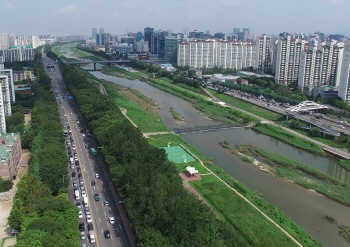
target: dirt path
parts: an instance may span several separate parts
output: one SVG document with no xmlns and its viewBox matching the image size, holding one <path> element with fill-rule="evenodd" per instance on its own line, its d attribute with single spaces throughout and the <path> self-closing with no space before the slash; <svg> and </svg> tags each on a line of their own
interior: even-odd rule
<svg viewBox="0 0 350 247">
<path fill-rule="evenodd" d="M 12 189 L 7 192 L 1 193 L 0 194 L 0 240 L 6 237 L 7 237 L 11 236 L 11 232 L 12 230 L 8 225 L 7 218 L 9 217 L 13 202 L 13 198 L 17 190 L 16 186 L 17 184 L 23 176 L 24 175 L 28 173 L 28 164 L 30 160 L 30 154 L 28 150 L 22 150 L 22 154 L 19 166 L 17 177 L 13 182 L 14 182 Z M 4 247 L 11 246 L 15 245 L 15 240 L 14 238 L 10 238 L 5 241 Z"/>
<path fill-rule="evenodd" d="M 24 126 L 27 126 L 31 124 L 31 113 L 27 113 L 29 114 L 24 114 Z"/>
</svg>

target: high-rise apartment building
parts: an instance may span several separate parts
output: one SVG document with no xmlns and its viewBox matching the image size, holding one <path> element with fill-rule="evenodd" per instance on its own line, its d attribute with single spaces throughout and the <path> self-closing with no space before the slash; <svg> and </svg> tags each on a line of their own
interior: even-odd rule
<svg viewBox="0 0 350 247">
<path fill-rule="evenodd" d="M 15 99 L 14 85 L 14 81 L 13 70 L 11 69 L 4 69 L 4 68 L 3 64 L 0 64 L 0 75 L 2 76 L 6 76 L 7 78 L 7 82 L 6 82 L 8 86 L 9 96 L 9 104 L 13 103 L 14 104 L 16 102 Z M 6 114 L 11 115 L 11 110 L 6 112 L 8 113 Z M 2 97 L 8 97 L 7 96 L 7 92 L 5 96 Z M 6 98 L 5 99 L 6 102 Z"/>
<path fill-rule="evenodd" d="M 148 42 L 149 47 L 149 51 L 151 51 L 152 35 L 154 32 L 154 28 L 152 28 L 148 26 L 149 27 L 144 28 L 144 40 Z"/>
<path fill-rule="evenodd" d="M 12 115 L 11 114 L 11 105 L 9 99 L 9 98 L 8 77 L 5 75 L 0 75 L 0 88 L 1 86 L 0 95 L 0 133 L 6 133 L 6 119 L 5 121 L 6 116 Z"/>
<path fill-rule="evenodd" d="M 255 56 L 255 45 L 249 42 L 243 41 L 237 41 L 199 40 L 194 40 L 187 43 L 186 42 L 182 42 L 178 44 L 178 66 L 188 66 L 195 69 L 207 68 L 211 68 L 217 66 L 226 69 L 230 68 L 231 69 L 236 68 L 234 69 L 240 70 L 240 69 L 252 66 L 254 67 L 256 57 Z"/>
<path fill-rule="evenodd" d="M 92 39 L 96 39 L 97 29 L 98 28 L 92 28 Z"/>
<path fill-rule="evenodd" d="M 0 33 L 0 49 L 8 49 L 10 48 L 9 41 L 9 37 L 7 33 Z"/>
<path fill-rule="evenodd" d="M 265 35 L 263 35 L 257 39 L 256 44 L 256 63 L 255 67 L 256 67 L 258 72 L 262 73 L 266 73 L 268 71 L 271 60 L 270 57 L 270 38 Z"/>
<path fill-rule="evenodd" d="M 277 83 L 292 85 L 298 85 L 299 68 L 301 51 L 303 51 L 307 41 L 300 39 L 295 39 L 289 34 L 285 34 L 283 38 L 280 38 L 277 42 L 275 58 L 275 79 Z"/>
<path fill-rule="evenodd" d="M 342 100 L 349 104 L 350 102 L 350 85 L 349 87 L 350 81 L 350 40 L 346 40 L 344 43 L 344 50 L 341 68 L 340 82 L 339 86 L 338 95 Z"/>
<path fill-rule="evenodd" d="M 34 60 L 36 52 L 36 49 L 29 47 L 14 47 L 10 49 L 0 50 L 0 57 L 4 57 L 6 62 L 11 61 L 27 61 Z"/>
</svg>

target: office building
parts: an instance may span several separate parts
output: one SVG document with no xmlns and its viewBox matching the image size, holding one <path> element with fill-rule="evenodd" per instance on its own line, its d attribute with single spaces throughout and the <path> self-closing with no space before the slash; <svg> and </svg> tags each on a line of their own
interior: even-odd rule
<svg viewBox="0 0 350 247">
<path fill-rule="evenodd" d="M 123 44 L 119 44 L 115 46 L 115 51 L 119 53 L 119 54 L 132 53 L 133 53 L 133 46 L 132 44 L 122 43 Z"/>
<path fill-rule="evenodd" d="M 250 36 L 250 28 L 243 28 L 243 32 L 246 37 Z"/>
<path fill-rule="evenodd" d="M 10 133 L 8 134 L 1 134 L 0 139 L 0 177 L 5 180 L 11 180 L 16 178 L 19 166 L 19 164 L 22 152 L 21 145 L 20 135 L 17 133 Z"/>
<path fill-rule="evenodd" d="M 105 39 L 105 52 L 107 53 L 111 53 L 112 51 L 112 35 L 108 33 L 107 32 Z"/>
<path fill-rule="evenodd" d="M 104 34 L 104 28 L 99 28 L 99 34 Z"/>
<path fill-rule="evenodd" d="M 144 40 L 148 42 L 149 47 L 149 51 L 151 51 L 152 36 L 154 32 L 154 28 L 152 28 L 148 26 L 149 27 L 144 28 Z"/>
<path fill-rule="evenodd" d="M 166 37 L 165 40 L 165 62 L 170 64 L 177 63 L 177 55 L 178 43 L 178 39 L 176 38 Z"/>
<path fill-rule="evenodd" d="M 255 45 L 246 41 L 224 41 L 211 39 L 209 40 L 193 40 L 189 42 L 182 42 L 178 43 L 178 66 L 188 66 L 195 69 L 207 68 L 211 68 L 215 66 L 227 69 L 235 69 L 240 70 L 249 67 L 254 67 L 255 61 Z"/>
<path fill-rule="evenodd" d="M 278 39 L 276 47 L 275 61 L 275 79 L 277 83 L 292 85 L 298 85 L 299 68 L 300 60 L 301 53 L 305 48 L 307 41 L 302 39 L 295 39 L 289 34 L 285 34 L 282 38 Z"/>
<path fill-rule="evenodd" d="M 271 60 L 270 57 L 270 38 L 265 35 L 263 35 L 257 39 L 256 46 L 256 67 L 258 72 L 261 73 L 265 73 L 268 71 Z"/>
<path fill-rule="evenodd" d="M 338 95 L 342 100 L 349 104 L 350 102 L 350 89 L 349 85 L 350 81 L 350 40 L 346 40 L 344 43 L 344 50 L 341 68 L 340 82 L 339 86 Z"/>
<path fill-rule="evenodd" d="M 234 35 L 238 36 L 240 33 L 240 28 L 233 28 L 233 35 Z"/>
<path fill-rule="evenodd" d="M 204 32 L 203 32 L 196 30 L 192 31 L 194 32 L 189 32 L 189 36 L 188 36 L 189 38 L 200 39 L 205 39 L 205 35 Z"/>
<path fill-rule="evenodd" d="M 9 37 L 7 33 L 0 33 L 0 49 L 9 49 L 10 47 L 9 41 Z"/>
<path fill-rule="evenodd" d="M 143 39 L 144 39 L 144 36 L 142 32 L 138 31 L 135 35 L 136 42 L 138 42 Z"/>
<path fill-rule="evenodd" d="M 215 33 L 213 37 L 214 39 L 218 39 L 221 40 L 219 39 L 224 40 L 225 38 L 225 34 L 223 33 Z"/>
<path fill-rule="evenodd" d="M 96 39 L 97 29 L 98 28 L 92 28 L 92 39 Z"/>
</svg>

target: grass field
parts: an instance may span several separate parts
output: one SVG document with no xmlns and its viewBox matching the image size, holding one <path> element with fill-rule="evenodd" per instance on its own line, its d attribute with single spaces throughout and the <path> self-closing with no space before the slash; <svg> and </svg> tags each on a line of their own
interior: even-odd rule
<svg viewBox="0 0 350 247">
<path fill-rule="evenodd" d="M 194 181 L 190 183 L 205 199 L 220 216 L 222 218 L 227 221 L 239 231 L 250 242 L 252 246 L 298 246 L 279 229 L 264 217 L 250 205 L 225 185 L 218 179 L 211 175 L 206 176 L 202 176 L 202 180 Z"/>
<path fill-rule="evenodd" d="M 155 132 L 170 131 L 163 123 L 161 118 L 158 113 L 156 109 L 149 113 L 145 111 L 142 107 L 135 103 L 125 98 L 125 95 L 121 95 L 117 90 L 117 85 L 111 82 L 101 80 L 101 82 L 104 86 L 109 96 L 111 96 L 117 103 L 117 105 L 127 110 L 127 115 L 140 129 L 143 133 Z M 146 108 L 150 108 L 151 106 L 148 107 L 147 102 L 143 100 L 139 100 L 139 94 L 134 94 L 130 91 L 128 91 L 132 94 L 129 94 L 133 99 L 137 100 L 139 104 L 142 104 Z"/>
<path fill-rule="evenodd" d="M 110 67 L 110 68 L 105 66 L 103 69 L 103 73 L 105 73 L 114 76 L 118 76 L 119 73 L 126 75 L 127 76 L 123 78 L 127 78 L 132 80 L 139 79 L 141 78 L 143 74 L 139 72 L 131 72 L 125 69 L 121 68 L 117 67 L 119 66 L 114 66 Z M 113 74 L 113 72 L 118 72 L 115 74 Z"/>
<path fill-rule="evenodd" d="M 218 92 L 214 90 L 209 89 L 209 90 L 213 95 L 221 100 L 234 106 L 238 107 L 243 110 L 250 112 L 256 115 L 272 121 L 279 121 L 286 118 L 285 117 L 285 116 L 281 114 L 272 111 L 256 105 L 241 100 Z"/>
</svg>

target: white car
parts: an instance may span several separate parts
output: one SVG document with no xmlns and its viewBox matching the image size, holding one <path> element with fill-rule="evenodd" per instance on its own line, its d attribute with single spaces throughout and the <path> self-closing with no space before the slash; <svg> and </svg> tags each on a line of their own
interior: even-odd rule
<svg viewBox="0 0 350 247">
<path fill-rule="evenodd" d="M 83 215 L 82 211 L 79 211 L 79 215 L 78 216 L 79 218 L 83 218 Z"/>
<path fill-rule="evenodd" d="M 85 234 L 85 232 L 81 232 L 81 240 L 82 240 L 86 239 Z"/>
<path fill-rule="evenodd" d="M 115 223 L 115 219 L 112 215 L 110 218 L 109 216 L 109 220 L 110 224 L 114 224 Z"/>
<path fill-rule="evenodd" d="M 98 173 L 96 173 L 95 176 L 97 178 L 99 178 L 100 177 Z"/>
<path fill-rule="evenodd" d="M 90 215 L 87 215 L 86 217 L 87 223 L 92 223 L 92 219 Z"/>
<path fill-rule="evenodd" d="M 74 159 L 76 160 L 74 161 L 78 161 L 78 157 L 76 155 Z"/>
<path fill-rule="evenodd" d="M 81 192 L 83 198 L 86 197 L 86 192 L 84 191 Z"/>
</svg>

